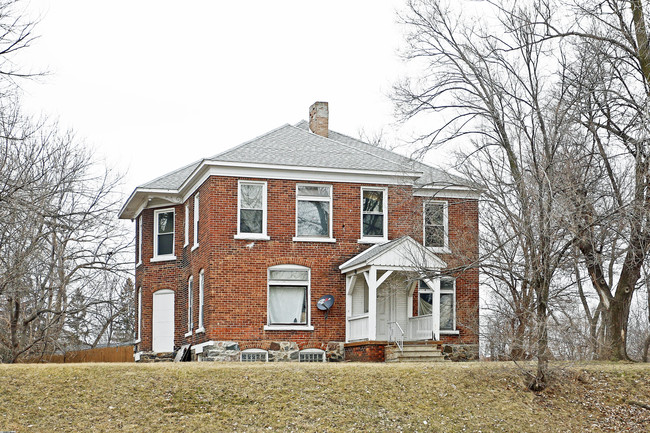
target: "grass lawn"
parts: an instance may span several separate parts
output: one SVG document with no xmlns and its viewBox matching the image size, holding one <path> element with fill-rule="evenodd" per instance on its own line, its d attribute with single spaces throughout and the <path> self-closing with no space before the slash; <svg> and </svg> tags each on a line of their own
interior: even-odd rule
<svg viewBox="0 0 650 433">
<path fill-rule="evenodd" d="M 513 363 L 344 364 L 256 364 L 185 363 L 181 364 L 118 364 L 0 365 L 0 431 L 35 432 L 77 431 L 176 432 L 318 431 L 459 432 L 580 432 L 617 431 L 650 432 L 650 410 L 633 404 L 629 400 L 650 404 L 650 365 L 594 363 L 584 364 L 553 364 L 551 387 L 541 394 L 530 393 L 524 387 L 520 370 Z"/>
</svg>

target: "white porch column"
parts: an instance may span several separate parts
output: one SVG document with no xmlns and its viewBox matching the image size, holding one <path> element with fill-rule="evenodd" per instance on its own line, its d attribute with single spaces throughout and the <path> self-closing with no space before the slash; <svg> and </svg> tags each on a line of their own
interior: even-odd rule
<svg viewBox="0 0 650 433">
<path fill-rule="evenodd" d="M 377 323 L 377 277 L 376 279 L 377 272 L 375 267 L 371 266 L 369 270 L 364 273 L 364 277 L 366 277 L 368 288 L 368 297 L 369 301 L 368 312 L 368 340 L 372 341 L 376 341 Z"/>
<path fill-rule="evenodd" d="M 345 341 L 346 343 L 350 341 L 350 328 L 349 319 L 351 316 L 351 300 L 350 295 L 351 291 L 352 275 L 346 275 L 346 295 L 345 300 L 346 304 L 345 327 Z"/>
<path fill-rule="evenodd" d="M 432 313 L 431 317 L 433 321 L 432 326 L 432 332 L 434 340 L 440 340 L 440 282 L 439 277 L 435 279 L 425 279 L 426 284 L 431 288 L 433 292 L 432 307 Z"/>
</svg>

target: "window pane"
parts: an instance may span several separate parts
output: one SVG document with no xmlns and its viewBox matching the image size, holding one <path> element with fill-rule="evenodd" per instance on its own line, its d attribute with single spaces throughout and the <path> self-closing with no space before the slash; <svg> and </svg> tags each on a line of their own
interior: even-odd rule
<svg viewBox="0 0 650 433">
<path fill-rule="evenodd" d="M 444 247 L 444 227 L 438 226 L 427 226 L 425 230 L 425 246 L 430 247 Z"/>
<path fill-rule="evenodd" d="M 363 191 L 363 212 L 374 212 L 383 213 L 383 191 Z"/>
<path fill-rule="evenodd" d="M 298 196 L 309 196 L 326 197 L 330 197 L 330 186 L 298 186 Z"/>
<path fill-rule="evenodd" d="M 158 250 L 157 255 L 165 255 L 173 253 L 173 233 L 171 234 L 164 234 L 158 235 Z"/>
<path fill-rule="evenodd" d="M 383 223 L 384 225 L 383 215 L 377 214 L 363 214 L 363 236 L 376 236 L 383 237 Z"/>
<path fill-rule="evenodd" d="M 308 271 L 276 270 L 272 270 L 270 273 L 270 280 L 295 281 L 308 281 Z"/>
<path fill-rule="evenodd" d="M 240 233 L 262 233 L 262 226 L 263 210 L 256 210 L 240 209 Z"/>
<path fill-rule="evenodd" d="M 302 201 L 298 201 L 298 231 L 298 236 L 329 236 L 329 202 Z"/>
<path fill-rule="evenodd" d="M 440 330 L 453 330 L 453 294 L 440 294 Z"/>
<path fill-rule="evenodd" d="M 454 288 L 454 281 L 453 279 L 445 278 L 440 280 L 440 289 L 443 290 L 453 290 Z"/>
<path fill-rule="evenodd" d="M 433 293 L 419 293 L 418 312 L 418 316 L 428 315 L 432 314 L 432 309 Z"/>
<path fill-rule="evenodd" d="M 158 214 L 158 233 L 172 233 L 174 230 L 174 212 L 165 212 Z"/>
<path fill-rule="evenodd" d="M 240 197 L 242 209 L 262 209 L 263 205 L 263 185 L 244 184 L 240 184 L 241 192 L 241 197 Z"/>
<path fill-rule="evenodd" d="M 433 225 L 444 226 L 444 205 L 440 204 L 428 204 L 426 207 L 426 225 Z"/>
<path fill-rule="evenodd" d="M 271 324 L 306 324 L 306 291 L 308 289 L 304 286 L 269 286 L 269 318 Z"/>
</svg>

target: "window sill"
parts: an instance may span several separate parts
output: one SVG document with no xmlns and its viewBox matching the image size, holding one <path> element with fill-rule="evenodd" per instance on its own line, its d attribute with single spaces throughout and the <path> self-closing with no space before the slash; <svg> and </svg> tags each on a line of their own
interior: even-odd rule
<svg viewBox="0 0 650 433">
<path fill-rule="evenodd" d="M 293 237 L 292 241 L 297 242 L 312 242 L 331 243 L 335 243 L 337 239 L 333 238 L 332 238 L 310 237 Z"/>
<path fill-rule="evenodd" d="M 194 244 L 191 249 L 191 251 L 195 251 L 197 248 L 198 250 L 199 244 Z"/>
<path fill-rule="evenodd" d="M 142 340 L 140 339 L 138 339 L 134 341 L 133 344 L 137 344 L 141 343 Z"/>
<path fill-rule="evenodd" d="M 141 266 L 142 265 L 142 261 L 141 261 L 137 263 L 136 263 L 135 267 L 137 268 Z"/>
<path fill-rule="evenodd" d="M 234 239 L 247 240 L 270 240 L 270 237 L 266 235 L 262 234 L 248 233 L 240 233 L 236 235 L 235 234 Z"/>
<path fill-rule="evenodd" d="M 157 262 L 172 261 L 176 260 L 176 256 L 174 255 L 168 255 L 164 256 L 158 256 L 154 257 L 149 261 L 154 263 Z"/>
<path fill-rule="evenodd" d="M 362 238 L 357 241 L 360 244 L 379 244 L 383 243 L 388 242 L 388 238 Z"/>
<path fill-rule="evenodd" d="M 199 328 L 195 331 L 195 334 L 204 333 L 205 333 L 205 329 L 203 326 Z"/>
<path fill-rule="evenodd" d="M 194 332 L 190 331 L 185 334 L 184 333 L 184 337 L 191 337 L 193 333 Z"/>
<path fill-rule="evenodd" d="M 265 331 L 285 331 L 289 330 L 304 331 L 313 331 L 315 326 L 309 325 L 265 325 L 264 328 Z"/>
<path fill-rule="evenodd" d="M 441 330 L 439 331 L 440 335 L 458 335 L 460 334 L 459 330 Z"/>
<path fill-rule="evenodd" d="M 189 244 L 187 241 L 183 246 L 183 248 L 185 248 L 189 246 Z"/>
</svg>

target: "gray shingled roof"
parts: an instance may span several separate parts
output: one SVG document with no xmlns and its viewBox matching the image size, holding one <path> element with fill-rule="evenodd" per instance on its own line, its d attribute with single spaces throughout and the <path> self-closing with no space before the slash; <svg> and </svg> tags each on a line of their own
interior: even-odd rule
<svg viewBox="0 0 650 433">
<path fill-rule="evenodd" d="M 359 254 L 349 261 L 344 263 L 345 268 L 352 268 L 358 265 L 366 262 L 380 255 L 384 252 L 390 249 L 397 244 L 403 241 L 407 236 L 402 236 L 402 237 L 392 240 L 382 244 L 375 245 L 370 248 Z"/>
<path fill-rule="evenodd" d="M 304 120 L 293 126 L 287 124 L 219 154 L 207 159 L 213 161 L 233 162 L 323 168 L 382 171 L 402 173 L 407 172 L 420 172 L 424 174 L 416 184 L 423 185 L 434 183 L 452 185 L 467 185 L 467 181 L 430 166 L 395 153 L 330 130 L 328 139 L 309 131 L 308 123 Z M 193 163 L 143 184 L 139 188 L 156 189 L 179 189 L 183 183 L 203 161 L 197 161 Z"/>
<path fill-rule="evenodd" d="M 418 161 L 388 150 L 364 142 L 358 139 L 339 133 L 335 131 L 329 130 L 329 138 L 333 140 L 353 146 L 373 153 L 378 156 L 395 162 L 408 167 L 413 171 L 423 172 L 423 176 L 415 183 L 418 185 L 425 185 L 433 183 L 451 185 L 463 185 L 468 186 L 467 180 L 450 174 L 442 170 L 430 166 Z M 303 119 L 294 126 L 305 130 L 309 130 L 309 123 Z"/>
</svg>

